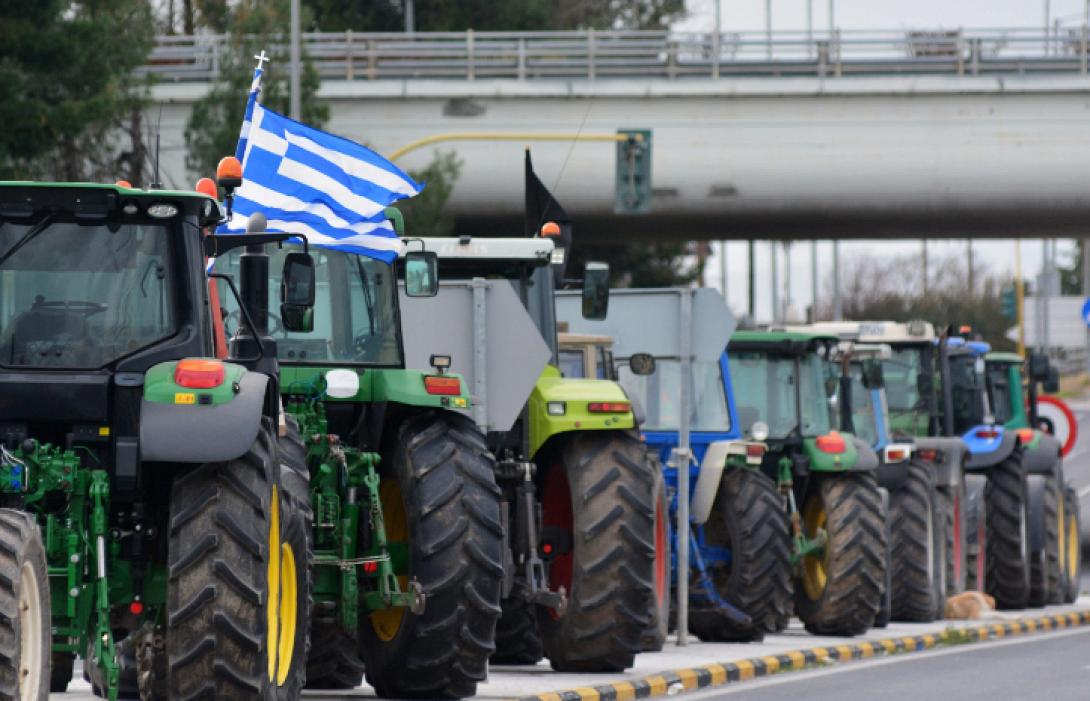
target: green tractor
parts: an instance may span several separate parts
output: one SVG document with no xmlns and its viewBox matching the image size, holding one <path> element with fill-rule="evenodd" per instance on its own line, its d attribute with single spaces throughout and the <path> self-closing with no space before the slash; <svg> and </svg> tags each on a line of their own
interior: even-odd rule
<svg viewBox="0 0 1090 701">
<path fill-rule="evenodd" d="M 306 684 L 311 689 L 352 689 L 366 679 L 382 697 L 451 698 L 471 696 L 485 676 L 500 606 L 505 540 L 501 494 L 495 480 L 496 461 L 467 412 L 472 406 L 464 379 L 437 361 L 433 370 L 406 369 L 395 264 L 342 251 L 314 248 L 317 306 L 307 329 L 288 328 L 288 315 L 269 314 L 279 368 L 279 393 L 287 416 L 285 427 L 299 463 L 299 488 L 308 504 L 313 540 L 311 647 L 306 666 Z M 436 254 L 413 250 L 403 260 L 409 274 L 408 298 L 436 294 Z M 246 280 L 249 252 L 218 257 L 217 273 Z M 236 304 L 223 305 L 228 335 L 245 316 Z M 274 268 L 299 254 L 289 243 L 270 255 Z M 267 296 L 246 301 L 246 307 L 268 305 Z"/>
<path fill-rule="evenodd" d="M 240 246 L 259 248 L 287 237 L 273 233 L 219 237 L 204 234 L 223 218 L 217 201 L 198 193 L 87 184 L 1 183 L 0 188 L 0 592 L 0 634 L 6 642 L 0 662 L 0 697 L 35 700 L 67 687 L 77 655 L 96 692 L 105 697 L 259 699 L 300 697 L 308 645 L 311 545 L 305 498 L 295 479 L 297 445 L 284 432 L 275 361 L 257 324 L 249 317 L 228 352 L 216 339 L 213 291 L 205 276 L 206 255 Z M 295 328 L 312 312 L 313 270 L 310 256 L 300 251 L 280 275 L 285 328 Z"/>
<path fill-rule="evenodd" d="M 462 238 L 422 239 L 424 248 L 438 252 L 441 289 L 435 300 L 404 300 L 404 314 L 411 322 L 406 344 L 410 367 L 427 365 L 434 354 L 453 347 L 452 364 L 466 375 L 472 390 L 479 424 L 488 430 L 488 446 L 496 456 L 496 479 L 504 495 L 504 517 L 507 535 L 503 614 L 497 627 L 493 664 L 531 664 L 546 656 L 554 669 L 566 671 L 618 671 L 631 666 L 649 628 L 654 628 L 652 599 L 656 581 L 665 585 L 665 577 L 654 577 L 656 544 L 665 547 L 665 538 L 656 540 L 655 517 L 664 525 L 665 516 L 652 499 L 658 477 L 646 459 L 629 399 L 618 384 L 610 380 L 564 377 L 558 367 L 557 328 L 554 296 L 561 253 L 550 238 Z M 608 290 L 608 267 L 588 263 L 583 281 L 587 316 L 604 316 Z M 518 361 L 536 369 L 527 381 L 506 379 L 499 357 L 506 346 L 527 344 Z M 492 415 L 502 405 L 514 410 L 501 420 Z"/>
<path fill-rule="evenodd" d="M 1046 355 L 1033 353 L 1026 362 L 1018 354 L 994 351 L 985 355 L 985 375 L 990 405 L 997 423 L 1019 434 L 1023 451 L 1023 465 L 1027 474 L 1030 519 L 1029 536 L 1030 582 L 1029 603 L 1033 606 L 1073 602 L 1077 595 L 1080 546 L 1078 528 L 1078 498 L 1072 498 L 1073 490 L 1064 483 L 1062 447 L 1037 415 L 1038 384 L 1051 393 L 1058 390 L 1058 379 Z M 1028 367 L 1028 378 L 1023 375 L 1023 367 Z"/>
<path fill-rule="evenodd" d="M 852 434 L 835 430 L 838 423 L 830 399 L 836 392 L 839 372 L 831 360 L 838 342 L 836 335 L 813 331 L 747 331 L 733 333 L 727 351 L 739 422 L 749 437 L 767 444 L 760 470 L 777 484 L 791 521 L 792 563 L 795 568 L 795 610 L 809 632 L 827 635 L 858 635 L 870 628 L 880 614 L 886 587 L 887 547 L 883 502 L 877 481 L 878 456 L 868 444 Z"/>
</svg>

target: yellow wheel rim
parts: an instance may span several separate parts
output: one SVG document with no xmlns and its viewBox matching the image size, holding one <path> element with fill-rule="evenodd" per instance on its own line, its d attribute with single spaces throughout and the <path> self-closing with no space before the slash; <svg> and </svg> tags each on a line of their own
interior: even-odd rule
<svg viewBox="0 0 1090 701">
<path fill-rule="evenodd" d="M 400 543 L 408 546 L 409 539 L 407 515 L 401 490 L 397 481 L 393 479 L 382 479 L 379 488 L 379 495 L 382 506 L 388 544 Z M 384 642 L 392 641 L 399 631 L 405 617 L 405 607 L 394 607 L 371 612 L 369 617 L 376 636 Z M 409 583 L 409 577 L 405 575 L 398 575 L 398 583 L 402 591 L 406 591 Z"/>
<path fill-rule="evenodd" d="M 269 517 L 268 549 L 269 555 L 267 578 L 268 585 L 267 614 L 267 637 L 268 677 L 270 681 L 275 680 L 277 669 L 277 658 L 279 625 L 281 565 L 279 497 L 277 487 L 273 485 Z"/>
<path fill-rule="evenodd" d="M 281 543 L 281 576 L 279 616 L 279 644 L 277 648 L 278 671 L 276 681 L 279 686 L 283 686 L 291 669 L 296 635 L 297 615 L 297 600 L 298 594 L 296 562 L 293 550 L 289 543 Z"/>
<path fill-rule="evenodd" d="M 1065 545 L 1067 562 L 1065 572 L 1069 580 L 1077 583 L 1079 575 L 1078 569 L 1079 561 L 1079 536 L 1077 520 L 1074 513 L 1065 513 L 1066 529 L 1066 541 Z"/>
<path fill-rule="evenodd" d="M 823 556 L 809 555 L 804 557 L 802 564 L 802 576 L 804 591 L 809 599 L 816 600 L 820 598 L 825 590 L 827 582 L 827 562 L 830 545 L 826 539 Z M 827 522 L 827 516 L 821 497 L 813 494 L 806 502 L 803 512 L 803 527 L 806 538 L 811 541 L 819 537 L 826 532 Z"/>
<path fill-rule="evenodd" d="M 1069 554 L 1066 547 L 1066 533 L 1067 527 L 1063 495 L 1061 493 L 1057 510 L 1058 528 L 1058 550 L 1060 562 L 1061 576 L 1067 577 L 1073 563 L 1069 559 Z"/>
<path fill-rule="evenodd" d="M 286 682 L 291 669 L 297 626 L 298 573 L 293 549 L 290 544 L 281 541 L 279 491 L 275 485 L 272 490 L 269 518 L 269 531 L 268 535 L 269 555 L 268 569 L 267 636 L 268 678 L 280 686 Z"/>
</svg>

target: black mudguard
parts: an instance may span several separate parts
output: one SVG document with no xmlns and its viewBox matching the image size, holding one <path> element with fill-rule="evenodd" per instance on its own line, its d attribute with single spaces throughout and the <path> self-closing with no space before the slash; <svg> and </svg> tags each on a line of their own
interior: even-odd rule
<svg viewBox="0 0 1090 701">
<path fill-rule="evenodd" d="M 142 401 L 140 423 L 140 449 L 142 461 L 193 463 L 219 462 L 235 459 L 247 452 L 256 440 L 261 423 L 268 377 L 261 373 L 248 372 L 240 379 L 240 391 L 234 399 L 224 404 L 212 406 L 164 404 Z"/>
<path fill-rule="evenodd" d="M 1008 457 L 1014 451 L 1018 444 L 1018 439 L 1016 433 L 1010 430 L 1004 430 L 1000 444 L 996 450 L 987 453 L 967 454 L 964 465 L 965 469 L 971 471 L 984 470 L 998 464 Z"/>
<path fill-rule="evenodd" d="M 1031 448 L 1023 448 L 1023 466 L 1028 474 L 1050 475 L 1055 474 L 1060 476 L 1062 460 L 1062 447 L 1059 441 L 1047 434 L 1042 434 L 1035 447 Z"/>
<path fill-rule="evenodd" d="M 863 440 L 855 436 L 851 437 L 858 454 L 858 458 L 855 464 L 845 472 L 864 472 L 875 471 L 878 469 L 880 460 L 874 449 Z"/>
<path fill-rule="evenodd" d="M 917 451 L 926 450 L 935 450 L 938 454 L 937 461 L 927 461 L 923 463 L 932 467 L 936 486 L 955 489 L 958 485 L 961 479 L 965 462 L 968 456 L 968 449 L 964 442 L 959 437 L 923 437 L 915 439 Z"/>
<path fill-rule="evenodd" d="M 890 492 L 899 490 L 903 485 L 907 478 L 909 461 L 902 461 L 893 463 L 880 463 L 877 468 L 877 477 L 879 485 L 882 489 Z"/>
</svg>

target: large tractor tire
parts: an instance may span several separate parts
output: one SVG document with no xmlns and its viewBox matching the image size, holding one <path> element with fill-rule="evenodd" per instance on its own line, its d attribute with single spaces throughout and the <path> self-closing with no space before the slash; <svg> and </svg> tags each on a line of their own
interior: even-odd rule
<svg viewBox="0 0 1090 701">
<path fill-rule="evenodd" d="M 705 565 L 722 598 L 749 616 L 753 623 L 751 628 L 743 630 L 729 623 L 724 617 L 695 612 L 689 616 L 689 629 L 703 641 L 755 640 L 767 633 L 779 633 L 786 627 L 791 614 L 792 592 L 792 573 L 790 559 L 790 527 L 786 509 L 773 481 L 758 471 L 743 468 L 724 471 L 712 511 L 704 527 L 705 543 L 730 550 L 730 562 L 705 561 Z"/>
<path fill-rule="evenodd" d="M 661 651 L 664 645 L 669 631 L 671 604 L 671 586 L 670 513 L 664 478 L 660 467 L 657 461 L 648 461 L 649 465 L 654 472 L 653 502 L 655 508 L 653 530 L 655 554 L 652 572 L 653 594 L 651 613 L 651 621 L 643 633 L 641 650 L 645 652 L 654 652 Z"/>
<path fill-rule="evenodd" d="M 265 421 L 251 450 L 233 461 L 202 465 L 176 477 L 171 491 L 170 508 L 166 646 L 169 689 L 171 698 L 203 697 L 232 700 L 298 699 L 304 680 L 309 592 L 307 534 L 299 532 L 300 523 L 282 491 L 277 443 L 270 423 Z"/>
<path fill-rule="evenodd" d="M 495 665 L 534 665 L 544 657 L 543 645 L 537 623 L 536 607 L 520 597 L 510 597 L 502 602 L 502 613 L 496 627 L 495 642 L 496 649 L 489 661 Z"/>
<path fill-rule="evenodd" d="M 408 556 L 408 571 L 398 577 L 403 591 L 418 583 L 425 596 L 425 609 L 418 615 L 405 608 L 372 611 L 361 620 L 361 656 L 365 662 L 366 678 L 379 696 L 395 698 L 460 698 L 475 695 L 477 683 L 485 679 L 489 655 L 493 654 L 496 622 L 501 613 L 500 602 L 503 573 L 503 525 L 500 517 L 501 493 L 494 480 L 494 461 L 479 430 L 467 418 L 443 411 L 424 411 L 403 421 L 390 443 L 389 458 L 384 457 L 380 490 L 390 550 L 402 549 Z"/>
<path fill-rule="evenodd" d="M 942 518 L 945 547 L 945 573 L 946 588 L 945 597 L 955 596 L 966 590 L 967 580 L 967 550 L 968 542 L 966 504 L 966 491 L 964 478 L 960 478 L 955 487 L 941 487 L 936 490 L 936 509 Z"/>
<path fill-rule="evenodd" d="M 966 543 L 966 591 L 984 591 L 986 576 L 987 528 L 987 511 L 984 499 L 984 491 L 986 477 L 974 475 L 966 478 L 966 519 L 965 523 Z"/>
<path fill-rule="evenodd" d="M 29 513 L 5 508 L 0 510 L 0 637 L 4 642 L 3 653 L 0 657 L 0 698 L 24 701 L 46 701 L 50 687 L 51 631 L 50 594 L 45 553 L 38 525 Z"/>
<path fill-rule="evenodd" d="M 635 654 L 641 650 L 641 638 L 651 619 L 655 547 L 653 529 L 655 508 L 652 500 L 653 476 L 645 460 L 643 446 L 631 432 L 579 432 L 569 437 L 543 477 L 542 498 L 544 543 L 551 539 L 554 556 L 549 565 L 550 589 L 564 588 L 570 596 L 564 613 L 539 607 L 538 618 L 546 655 L 555 670 L 577 672 L 618 672 L 632 666 Z"/>
<path fill-rule="evenodd" d="M 1063 598 L 1060 554 L 1063 529 L 1062 516 L 1063 485 L 1060 477 L 1056 474 L 1044 476 L 1030 476 L 1030 480 L 1041 480 L 1040 509 L 1031 509 L 1032 516 L 1039 522 L 1031 524 L 1030 571 L 1030 583 L 1029 606 L 1042 607 L 1050 603 L 1061 603 Z M 1035 500 L 1031 494 L 1031 503 Z"/>
<path fill-rule="evenodd" d="M 946 573 L 946 517 L 940 511 L 932 472 L 927 466 L 911 460 L 906 467 L 907 472 L 904 483 L 890 494 L 889 543 L 891 592 L 891 616 L 894 621 L 931 622 L 941 615 L 946 595 L 945 577 Z"/>
<path fill-rule="evenodd" d="M 1081 524 L 1079 498 L 1074 488 L 1065 484 L 1063 495 L 1063 517 L 1064 521 L 1063 540 L 1063 603 L 1074 603 L 1079 596 L 1081 561 L 1081 551 L 1080 532 Z"/>
<path fill-rule="evenodd" d="M 847 636 L 862 634 L 873 624 L 881 604 L 887 545 L 880 494 L 874 474 L 860 472 L 812 478 L 810 492 L 804 502 L 802 516 L 804 533 L 812 539 L 825 532 L 826 545 L 823 557 L 805 556 L 800 564 L 800 580 L 796 585 L 796 609 L 807 630 L 813 634 Z"/>
<path fill-rule="evenodd" d="M 997 607 L 1003 609 L 1023 609 L 1028 604 L 1030 591 L 1029 532 L 1029 505 L 1026 477 L 1021 461 L 1021 451 L 1017 448 L 1010 456 L 988 470 L 984 496 L 987 526 L 985 591 L 996 599 Z"/>
<path fill-rule="evenodd" d="M 881 603 L 873 624 L 873 628 L 887 628 L 892 618 L 892 594 L 893 590 L 891 573 L 892 569 L 892 555 L 890 549 L 891 540 L 889 509 L 889 491 L 880 487 L 880 493 L 882 497 L 882 517 L 885 525 L 886 541 L 886 558 L 887 566 L 884 573 Z"/>
<path fill-rule="evenodd" d="M 63 652 L 53 652 L 51 658 L 50 688 L 49 689 L 50 693 L 64 693 L 73 677 L 75 654 Z"/>
</svg>

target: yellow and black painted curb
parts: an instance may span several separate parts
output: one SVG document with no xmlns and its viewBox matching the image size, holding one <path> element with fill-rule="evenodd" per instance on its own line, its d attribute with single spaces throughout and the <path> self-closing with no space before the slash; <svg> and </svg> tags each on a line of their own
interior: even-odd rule
<svg viewBox="0 0 1090 701">
<path fill-rule="evenodd" d="M 794 670 L 831 661 L 844 661 L 871 658 L 879 655 L 921 651 L 945 644 L 957 644 L 992 640 L 1029 633 L 1061 629 L 1090 624 L 1090 610 L 1038 617 L 993 624 L 960 628 L 952 627 L 940 633 L 882 639 L 858 643 L 806 649 L 724 663 L 715 663 L 704 666 L 667 671 L 641 678 L 521 697 L 518 701 L 628 701 L 665 695 L 679 691 L 714 687 Z"/>
</svg>

